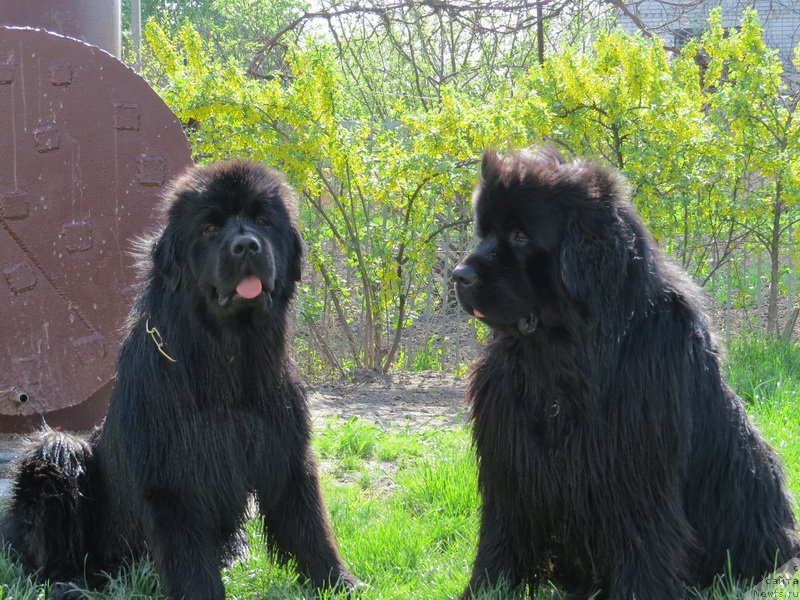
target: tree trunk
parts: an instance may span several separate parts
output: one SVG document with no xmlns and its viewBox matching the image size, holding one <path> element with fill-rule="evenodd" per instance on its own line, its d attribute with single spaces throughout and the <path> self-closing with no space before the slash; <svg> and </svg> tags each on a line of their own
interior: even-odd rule
<svg viewBox="0 0 800 600">
<path fill-rule="evenodd" d="M 544 26 L 542 4 L 543 6 L 543 1 L 541 0 L 536 3 L 537 31 L 537 43 L 538 61 L 540 65 L 544 63 Z"/>
<path fill-rule="evenodd" d="M 781 227 L 781 217 L 784 210 L 784 204 L 782 200 L 782 184 L 780 179 L 776 182 L 775 199 L 773 206 L 773 223 L 771 235 L 769 252 L 770 254 L 770 281 L 767 311 L 767 331 L 776 335 L 780 335 L 780 330 L 778 320 L 778 301 L 780 270 L 780 249 Z"/>
<path fill-rule="evenodd" d="M 783 330 L 782 337 L 788 341 L 792 340 L 794 328 L 800 315 L 800 307 L 795 307 L 788 318 Z"/>
</svg>

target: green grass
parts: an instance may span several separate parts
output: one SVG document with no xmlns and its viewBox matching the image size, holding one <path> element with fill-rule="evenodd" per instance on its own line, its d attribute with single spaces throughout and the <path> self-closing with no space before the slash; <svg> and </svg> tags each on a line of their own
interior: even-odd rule
<svg viewBox="0 0 800 600">
<path fill-rule="evenodd" d="M 416 430 L 383 428 L 355 418 L 349 420 L 329 419 L 313 439 L 323 472 L 323 491 L 343 556 L 354 573 L 368 585 L 359 596 L 365 600 L 454 598 L 467 582 L 476 543 L 480 502 L 476 484 L 476 468 L 467 427 Z M 777 449 L 785 463 L 788 484 L 800 498 L 800 413 L 797 409 L 800 391 L 800 346 L 746 335 L 730 344 L 726 371 L 733 387 L 746 401 L 750 412 L 766 439 Z M 314 592 L 298 580 L 291 565 L 276 565 L 262 550 L 257 522 L 250 523 L 251 550 L 246 558 L 223 572 L 228 599 L 290 599 L 315 597 Z M 117 576 L 103 593 L 91 594 L 91 599 L 159 598 L 158 579 L 151 564 L 145 560 Z M 31 600 L 46 597 L 46 588 L 34 584 L 7 555 L 0 554 L 0 600 Z M 704 600 L 731 600 L 741 597 L 746 590 L 729 584 L 695 593 L 695 597 Z M 505 589 L 486 591 L 483 600 L 514 597 Z M 543 590 L 538 600 L 562 597 L 556 591 Z M 326 592 L 317 597 L 329 599 L 338 595 Z"/>
<path fill-rule="evenodd" d="M 18 565 L 8 559 L 7 554 L 0 552 L 0 600 L 34 600 L 47 597 L 46 594 L 47 591 L 44 586 L 36 586 L 28 575 L 26 575 Z"/>
<path fill-rule="evenodd" d="M 769 405 L 800 403 L 800 345 L 782 339 L 760 336 L 752 332 L 748 332 L 731 341 L 728 346 L 728 355 L 726 361 L 728 382 L 749 405 Z"/>
</svg>

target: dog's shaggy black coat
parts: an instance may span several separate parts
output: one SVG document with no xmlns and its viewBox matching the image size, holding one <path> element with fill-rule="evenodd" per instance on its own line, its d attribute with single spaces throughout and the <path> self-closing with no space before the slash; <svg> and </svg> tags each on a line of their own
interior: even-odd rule
<svg viewBox="0 0 800 600">
<path fill-rule="evenodd" d="M 340 584 L 350 590 L 356 583 L 339 556 L 321 498 L 315 461 L 309 447 L 310 425 L 305 393 L 286 350 L 290 304 L 301 272 L 302 242 L 296 227 L 293 196 L 281 175 L 249 162 L 241 161 L 191 169 L 177 180 L 164 202 L 164 227 L 143 247 L 142 282 L 119 358 L 116 385 L 104 424 L 87 443 L 65 434 L 48 431 L 22 456 L 2 534 L 27 565 L 49 580 L 99 584 L 101 571 L 111 572 L 124 561 L 150 552 L 169 598 L 220 599 L 225 595 L 219 567 L 236 550 L 249 496 L 256 495 L 268 545 L 280 558 L 295 558 L 300 572 L 318 586 Z M 75 597 L 69 586 L 59 586 L 62 597 Z"/>
<path fill-rule="evenodd" d="M 798 535 L 779 460 L 747 417 L 741 401 L 722 380 L 719 349 L 694 285 L 661 254 L 628 200 L 624 184 L 616 174 L 587 161 L 566 162 L 552 149 L 535 154 L 484 155 L 481 180 L 473 201 L 479 245 L 452 273 L 462 308 L 491 326 L 495 332 L 474 367 L 469 392 L 483 506 L 478 549 L 469 586 L 463 596 L 500 581 L 535 589 L 550 579 L 580 598 L 599 590 L 601 597 L 623 600 L 676 600 L 687 586 L 708 586 L 717 574 L 756 579 L 798 554 Z"/>
</svg>

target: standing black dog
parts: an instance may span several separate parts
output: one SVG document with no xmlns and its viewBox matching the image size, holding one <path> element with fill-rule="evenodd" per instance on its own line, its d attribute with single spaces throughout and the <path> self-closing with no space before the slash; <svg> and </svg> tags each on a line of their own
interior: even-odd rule
<svg viewBox="0 0 800 600">
<path fill-rule="evenodd" d="M 687 586 L 707 586 L 719 574 L 730 572 L 737 578 L 757 578 L 799 554 L 798 535 L 779 460 L 748 419 L 742 404 L 722 379 L 719 349 L 699 300 L 699 292 L 659 251 L 626 197 L 625 185 L 615 173 L 585 161 L 564 162 L 553 150 L 535 154 L 483 155 L 482 179 L 473 199 L 479 245 L 452 273 L 462 308 L 493 328 L 493 336 L 476 364 L 469 389 L 483 503 L 479 544 L 466 597 L 480 588 L 502 581 L 535 589 L 550 579 L 580 598 L 599 589 L 601 596 L 618 600 L 676 600 Z"/>
<path fill-rule="evenodd" d="M 301 273 L 302 242 L 296 227 L 293 195 L 280 174 L 242 161 L 191 169 L 177 180 L 165 201 L 165 227 L 143 248 L 141 289 L 131 315 L 129 331 L 120 353 L 116 385 L 105 422 L 88 443 L 61 433 L 45 432 L 22 458 L 2 534 L 27 565 L 49 580 L 99 584 L 101 571 L 110 572 L 127 559 L 139 557 L 146 549 L 151 553 L 166 592 L 171 599 L 220 599 L 225 596 L 219 568 L 235 549 L 251 493 L 256 496 L 269 548 L 280 558 L 294 557 L 301 572 L 316 586 L 340 585 L 350 590 L 356 582 L 341 561 L 322 501 L 314 457 L 309 447 L 310 425 L 305 394 L 286 349 L 290 302 Z M 61 597 L 80 597 L 67 585 L 59 585 Z"/>
</svg>

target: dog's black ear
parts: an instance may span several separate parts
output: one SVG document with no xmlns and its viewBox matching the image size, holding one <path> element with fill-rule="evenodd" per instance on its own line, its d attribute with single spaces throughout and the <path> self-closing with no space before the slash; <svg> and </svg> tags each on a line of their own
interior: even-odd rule
<svg viewBox="0 0 800 600">
<path fill-rule="evenodd" d="M 292 281 L 300 281 L 302 272 L 302 259 L 304 254 L 303 241 L 298 231 L 294 228 L 292 228 L 292 239 L 290 244 L 291 246 L 289 253 L 290 258 L 289 271 L 289 276 Z"/>
<path fill-rule="evenodd" d="M 498 181 L 502 174 L 503 164 L 503 157 L 494 150 L 487 150 L 483 152 L 481 167 L 481 184 L 486 187 L 491 187 Z"/>
<path fill-rule="evenodd" d="M 571 215 L 566 227 L 560 253 L 560 274 L 562 282 L 572 297 L 595 305 L 606 300 L 611 303 L 615 302 L 614 297 L 622 287 L 628 275 L 629 264 L 634 250 L 634 232 L 626 222 L 620 218 L 615 209 L 609 206 L 596 205 L 584 210 L 578 209 Z"/>
<path fill-rule="evenodd" d="M 179 287 L 181 279 L 181 267 L 174 236 L 169 231 L 165 231 L 158 239 L 152 251 L 152 256 L 154 272 L 162 277 L 171 291 L 175 291 Z"/>
<path fill-rule="evenodd" d="M 627 277 L 632 260 L 637 257 L 637 219 L 627 200 L 627 189 L 624 181 L 619 175 L 596 164 L 576 162 L 572 178 L 578 182 L 580 190 L 565 230 L 561 251 L 561 278 L 568 291 L 576 298 L 588 300 L 593 296 L 595 305 L 598 298 L 606 294 L 613 305 L 618 304 L 611 296 L 619 292 Z"/>
<path fill-rule="evenodd" d="M 590 254 L 592 245 L 579 221 L 579 216 L 576 212 L 571 215 L 564 230 L 564 236 L 560 251 L 560 276 L 563 284 L 571 296 L 580 299 L 586 298 L 591 290 L 592 284 L 591 280 L 592 276 L 584 262 L 589 262 L 592 258 Z"/>
</svg>

